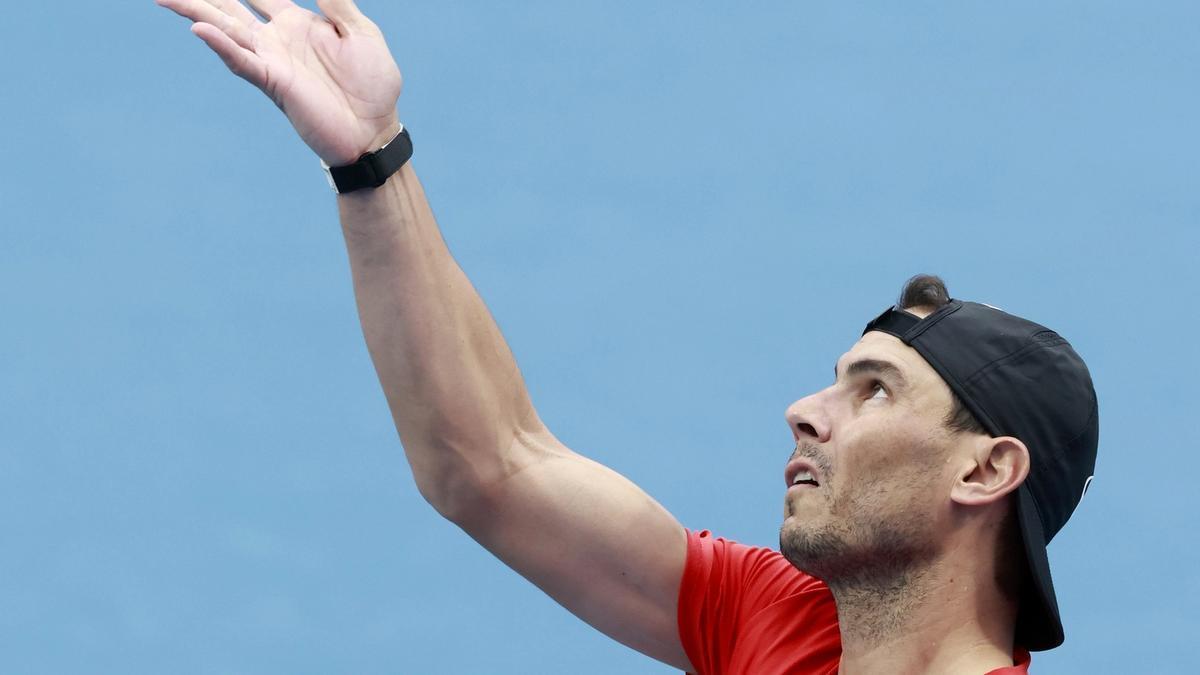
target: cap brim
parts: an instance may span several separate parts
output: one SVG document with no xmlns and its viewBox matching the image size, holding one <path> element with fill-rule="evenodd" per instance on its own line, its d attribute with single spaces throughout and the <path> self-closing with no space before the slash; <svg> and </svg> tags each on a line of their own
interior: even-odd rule
<svg viewBox="0 0 1200 675">
<path fill-rule="evenodd" d="M 1056 648 L 1064 642 L 1064 633 L 1049 567 L 1044 530 L 1032 495 L 1027 484 L 1022 484 L 1018 489 L 1017 512 L 1030 576 L 1023 592 L 1018 612 L 1015 638 L 1018 645 L 1032 651 L 1040 651 Z"/>
</svg>

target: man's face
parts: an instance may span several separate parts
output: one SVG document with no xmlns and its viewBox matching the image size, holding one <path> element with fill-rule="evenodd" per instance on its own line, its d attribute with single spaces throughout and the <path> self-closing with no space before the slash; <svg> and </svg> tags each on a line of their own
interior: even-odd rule
<svg viewBox="0 0 1200 675">
<path fill-rule="evenodd" d="M 786 470 L 785 518 L 780 533 L 781 551 L 795 566 L 830 583 L 885 583 L 935 555 L 950 524 L 949 491 L 955 478 L 948 460 L 959 441 L 943 424 L 952 402 L 949 388 L 917 352 L 889 334 L 869 332 L 837 362 L 835 384 L 790 405 L 786 415 L 797 445 Z M 806 471 L 811 472 L 813 481 L 807 481 Z M 804 482 L 792 483 L 798 474 Z"/>
</svg>

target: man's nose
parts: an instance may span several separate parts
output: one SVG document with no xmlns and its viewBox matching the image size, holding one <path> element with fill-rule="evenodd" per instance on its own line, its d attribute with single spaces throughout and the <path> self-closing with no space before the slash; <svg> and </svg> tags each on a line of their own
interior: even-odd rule
<svg viewBox="0 0 1200 675">
<path fill-rule="evenodd" d="M 821 443 L 828 441 L 831 429 L 829 418 L 819 392 L 798 400 L 791 404 L 785 412 L 785 417 L 794 437 L 797 442 L 806 440 Z"/>
</svg>

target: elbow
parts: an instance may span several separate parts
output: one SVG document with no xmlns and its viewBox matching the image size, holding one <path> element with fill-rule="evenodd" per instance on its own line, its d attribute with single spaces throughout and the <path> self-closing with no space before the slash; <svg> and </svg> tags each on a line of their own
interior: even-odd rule
<svg viewBox="0 0 1200 675">
<path fill-rule="evenodd" d="M 419 456 L 440 458 L 434 465 L 413 466 L 417 487 L 423 498 L 443 517 L 466 530 L 481 525 L 492 515 L 502 500 L 510 479 L 533 465 L 559 454 L 524 433 L 516 432 L 510 442 L 499 444 L 503 449 L 484 452 L 466 452 L 460 443 L 442 443 L 433 452 L 423 453 Z"/>
<path fill-rule="evenodd" d="M 475 510 L 472 506 L 480 501 L 482 492 L 474 478 L 454 470 L 441 470 L 432 475 L 415 475 L 418 492 L 427 503 L 442 517 L 456 524 L 460 524 Z"/>
<path fill-rule="evenodd" d="M 434 461 L 411 462 L 418 491 L 425 500 L 439 515 L 461 527 L 469 520 L 477 520 L 487 496 L 490 486 L 498 482 L 497 474 L 503 464 L 491 460 L 490 453 L 474 453 L 464 452 L 454 444 L 438 443 L 436 448 L 428 448 L 417 456 L 427 458 L 438 458 Z"/>
</svg>

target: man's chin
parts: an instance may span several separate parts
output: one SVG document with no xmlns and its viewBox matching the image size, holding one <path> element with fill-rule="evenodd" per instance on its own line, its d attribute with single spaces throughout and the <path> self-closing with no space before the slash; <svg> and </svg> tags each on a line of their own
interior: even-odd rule
<svg viewBox="0 0 1200 675">
<path fill-rule="evenodd" d="M 846 546 L 845 542 L 821 524 L 810 519 L 802 519 L 794 514 L 786 518 L 781 526 L 779 549 L 782 555 L 798 569 L 821 579 L 821 570 L 827 566 L 827 562 L 843 554 Z"/>
</svg>

